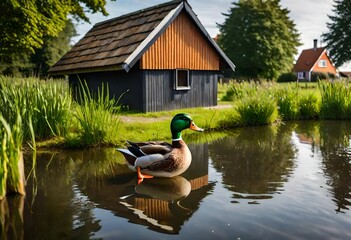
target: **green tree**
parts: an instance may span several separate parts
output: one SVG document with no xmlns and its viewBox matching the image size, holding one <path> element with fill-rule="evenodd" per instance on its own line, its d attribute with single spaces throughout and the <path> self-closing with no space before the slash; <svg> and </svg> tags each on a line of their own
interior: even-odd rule
<svg viewBox="0 0 351 240">
<path fill-rule="evenodd" d="M 50 36 L 55 37 L 62 31 L 65 26 L 68 14 L 77 20 L 89 21 L 85 13 L 89 11 L 93 13 L 100 12 L 105 15 L 107 15 L 105 8 L 106 0 L 17 0 L 0 0 L 0 7 L 1 11 L 0 18 L 0 59 L 12 58 L 12 57 L 25 52 L 32 52 L 32 53 L 43 45 L 45 36 Z"/>
<path fill-rule="evenodd" d="M 299 35 L 295 25 L 293 21 L 288 18 L 289 10 L 281 8 L 280 0 L 240 0 L 237 2 L 232 2 L 233 6 L 230 10 L 229 14 L 223 14 L 226 18 L 224 24 L 218 24 L 220 31 L 219 40 L 219 44 L 236 66 L 235 76 L 240 77 L 258 79 L 256 78 L 275 79 L 282 73 L 291 71 L 293 66 L 294 56 L 297 52 L 297 48 L 300 44 Z"/>
<path fill-rule="evenodd" d="M 47 72 L 50 66 L 51 66 L 61 58 L 71 47 L 71 41 L 72 37 L 76 36 L 76 32 L 75 27 L 71 20 L 68 20 L 66 23 L 65 28 L 59 33 L 57 37 L 53 37 L 44 35 L 43 40 L 43 44 L 41 48 L 35 49 L 34 53 L 27 52 L 19 53 L 16 55 L 11 55 L 6 57 L 6 59 L 0 59 L 0 75 L 8 75 L 21 77 L 36 76 L 45 78 L 47 76 Z"/>
<path fill-rule="evenodd" d="M 41 48 L 35 50 L 35 53 L 31 55 L 31 62 L 34 66 L 33 65 L 32 71 L 35 76 L 46 77 L 48 72 L 49 68 L 59 60 L 71 47 L 71 38 L 77 35 L 75 27 L 71 20 L 68 20 L 66 23 L 65 28 L 59 33 L 57 37 L 45 36 L 44 38 L 44 42 Z"/>
<path fill-rule="evenodd" d="M 345 62 L 351 60 L 351 0 L 334 0 L 334 4 L 333 9 L 334 15 L 328 15 L 330 22 L 327 23 L 327 25 L 329 32 L 322 35 L 324 41 L 325 41 L 327 49 L 329 50 L 329 54 L 333 61 L 336 66 L 341 66 Z"/>
</svg>

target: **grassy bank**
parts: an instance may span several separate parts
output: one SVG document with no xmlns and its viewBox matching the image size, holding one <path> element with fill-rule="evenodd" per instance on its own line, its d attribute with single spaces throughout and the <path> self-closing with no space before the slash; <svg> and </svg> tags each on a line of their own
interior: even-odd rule
<svg viewBox="0 0 351 240">
<path fill-rule="evenodd" d="M 196 124 L 209 131 L 228 129 L 236 127 L 269 124 L 283 121 L 305 119 L 351 119 L 350 88 L 347 82 L 296 83 L 282 84 L 267 82 L 258 84 L 253 82 L 233 83 L 219 86 L 219 95 L 221 99 L 219 106 L 223 104 L 229 105 L 232 107 L 201 108 L 187 109 L 153 113 L 140 113 L 120 112 L 116 100 L 110 100 L 106 90 L 107 86 L 102 86 L 101 91 L 97 96 L 91 96 L 85 85 L 82 85 L 82 90 L 79 96 L 82 104 L 73 101 L 66 81 L 39 81 L 35 79 L 20 79 L 2 78 L 0 84 L 0 96 L 1 114 L 10 124 L 14 123 L 16 114 L 19 113 L 22 117 L 23 134 L 25 142 L 30 140 L 30 135 L 28 123 L 32 123 L 38 147 L 71 147 L 69 148 L 100 146 L 119 146 L 124 144 L 126 139 L 130 139 L 138 141 L 153 140 L 169 140 L 170 136 L 169 124 L 172 117 L 178 112 L 186 112 L 192 116 Z M 192 132 L 187 130 L 183 136 L 191 136 Z"/>
</svg>

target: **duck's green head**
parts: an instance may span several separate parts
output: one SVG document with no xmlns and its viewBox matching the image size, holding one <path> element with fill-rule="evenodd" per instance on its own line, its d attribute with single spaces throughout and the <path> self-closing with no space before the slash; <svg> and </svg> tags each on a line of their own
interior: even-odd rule
<svg viewBox="0 0 351 240">
<path fill-rule="evenodd" d="M 183 113 L 178 113 L 180 114 L 175 115 L 172 120 L 170 126 L 172 134 L 172 138 L 173 140 L 177 139 L 181 139 L 181 131 L 189 128 L 190 129 L 196 131 L 202 132 L 203 130 L 195 125 L 195 124 L 191 117 L 187 114 Z"/>
</svg>

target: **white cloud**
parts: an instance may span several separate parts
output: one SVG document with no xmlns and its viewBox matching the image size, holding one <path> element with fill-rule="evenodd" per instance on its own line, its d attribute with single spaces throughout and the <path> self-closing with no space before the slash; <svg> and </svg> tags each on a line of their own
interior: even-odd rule
<svg viewBox="0 0 351 240">
<path fill-rule="evenodd" d="M 332 13 L 333 0 L 282 0 L 281 5 L 289 10 L 290 10 L 290 18 L 294 21 L 299 32 L 302 44 L 299 48 L 299 53 L 304 49 L 313 48 L 313 39 L 318 39 L 319 43 L 319 46 L 323 45 L 321 38 L 322 33 L 324 33 L 328 31 L 326 24 L 329 20 L 328 15 L 331 15 Z"/>
</svg>

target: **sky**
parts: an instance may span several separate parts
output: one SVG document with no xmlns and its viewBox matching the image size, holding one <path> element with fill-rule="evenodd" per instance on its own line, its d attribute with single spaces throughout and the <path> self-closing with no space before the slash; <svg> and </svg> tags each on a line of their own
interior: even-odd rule
<svg viewBox="0 0 351 240">
<path fill-rule="evenodd" d="M 295 57 L 296 59 L 303 49 L 313 48 L 313 39 L 318 39 L 318 46 L 323 46 L 320 35 L 328 31 L 326 24 L 329 20 L 328 15 L 332 15 L 333 0 L 281 0 L 281 4 L 283 8 L 287 8 L 290 12 L 289 15 L 290 19 L 294 21 L 299 32 L 302 45 L 298 49 L 298 55 Z M 169 1 L 167 0 L 119 0 L 113 1 L 107 0 L 106 9 L 109 14 L 110 15 L 106 17 L 99 13 L 93 14 L 87 14 L 91 23 L 79 23 L 76 28 L 79 35 L 73 39 L 74 44 L 88 32 L 92 28 L 94 24 L 105 20 L 135 11 Z M 222 13 L 229 13 L 233 0 L 211 0 L 207 1 L 201 0 L 188 0 L 188 2 L 212 38 L 219 33 L 216 23 L 224 24 L 225 18 Z"/>
</svg>

